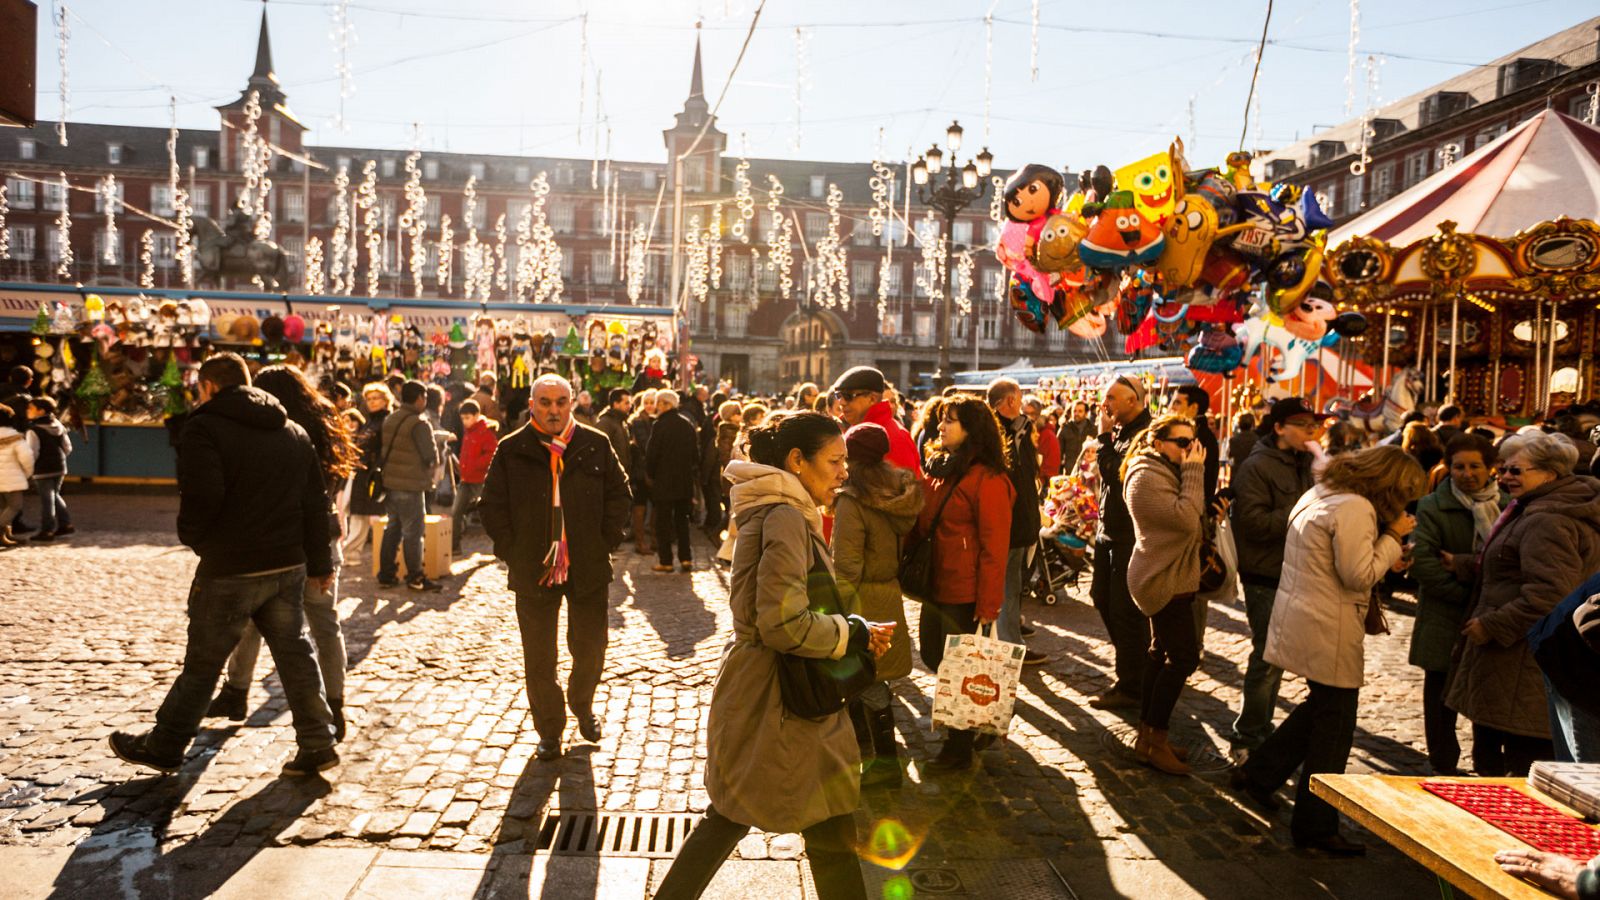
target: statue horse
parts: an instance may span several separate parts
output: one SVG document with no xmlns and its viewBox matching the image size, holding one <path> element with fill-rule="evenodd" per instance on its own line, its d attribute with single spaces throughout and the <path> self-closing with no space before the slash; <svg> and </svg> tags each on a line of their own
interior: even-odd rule
<svg viewBox="0 0 1600 900">
<path fill-rule="evenodd" d="M 256 239 L 241 241 L 232 237 L 214 219 L 202 217 L 194 222 L 197 284 L 209 283 L 220 288 L 224 278 L 232 277 L 247 280 L 258 277 L 268 291 L 284 291 L 290 288 L 287 254 L 274 242 Z"/>
<path fill-rule="evenodd" d="M 1353 401 L 1343 398 L 1332 399 L 1326 406 L 1325 412 L 1339 415 L 1357 427 L 1376 434 L 1388 434 L 1398 429 L 1406 414 L 1415 410 L 1424 383 L 1422 373 L 1415 368 L 1407 367 L 1398 372 L 1382 399 L 1372 391 L 1359 400 Z"/>
</svg>

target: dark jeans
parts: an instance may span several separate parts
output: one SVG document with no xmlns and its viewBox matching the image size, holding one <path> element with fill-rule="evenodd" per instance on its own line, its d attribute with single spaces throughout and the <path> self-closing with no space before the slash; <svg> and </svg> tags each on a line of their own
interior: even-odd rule
<svg viewBox="0 0 1600 900">
<path fill-rule="evenodd" d="M 655 896 L 656 900 L 693 900 L 700 897 L 732 850 L 750 832 L 750 826 L 733 822 L 709 806 L 705 816 L 685 840 Z M 818 900 L 865 900 L 866 896 L 860 865 L 855 851 L 856 831 L 853 815 L 843 814 L 801 830 Z"/>
<path fill-rule="evenodd" d="M 920 645 L 920 656 L 929 669 L 936 673 L 942 660 L 947 636 L 974 633 L 977 629 L 975 614 L 975 603 L 957 604 L 944 604 L 936 602 L 923 602 L 919 621 Z M 947 729 L 946 751 L 959 752 L 972 746 L 976 737 L 975 732 L 958 729 Z"/>
<path fill-rule="evenodd" d="M 1099 612 L 1114 648 L 1116 688 L 1133 696 L 1142 696 L 1146 652 L 1148 647 L 1149 629 L 1146 618 L 1133 602 L 1127 583 L 1127 570 L 1132 548 L 1097 542 L 1094 549 L 1094 564 L 1091 592 L 1095 608 Z"/>
<path fill-rule="evenodd" d="M 608 585 L 578 590 L 569 584 L 551 588 L 540 588 L 516 594 L 516 610 L 524 653 L 527 694 L 535 728 L 542 739 L 559 740 L 567 723 L 564 705 L 579 715 L 591 712 L 594 694 L 602 674 L 608 637 Z M 565 697 L 556 677 L 558 620 L 564 595 L 568 600 L 567 646 L 572 659 L 572 669 Z"/>
<path fill-rule="evenodd" d="M 459 554 L 465 517 L 476 509 L 483 490 L 483 484 L 461 482 L 456 487 L 451 513 L 452 521 L 452 549 L 455 554 Z"/>
<path fill-rule="evenodd" d="M 1310 792 L 1311 777 L 1316 774 L 1339 774 L 1345 771 L 1356 728 L 1359 692 L 1358 688 L 1337 688 L 1308 680 L 1309 695 L 1246 760 L 1242 770 L 1255 787 L 1269 793 L 1282 786 L 1296 769 L 1300 770 L 1290 831 L 1297 842 L 1308 842 L 1338 834 L 1338 813 L 1336 809 Z"/>
<path fill-rule="evenodd" d="M 1164 608 L 1149 619 L 1150 641 L 1145 665 L 1141 717 L 1142 723 L 1160 730 L 1167 730 L 1174 709 L 1189 676 L 1197 669 L 1200 659 L 1200 650 L 1196 638 L 1193 593 L 1172 598 Z"/>
<path fill-rule="evenodd" d="M 655 536 L 659 563 L 670 566 L 673 561 L 673 543 L 676 536 L 679 562 L 691 562 L 693 558 L 691 546 L 690 518 L 692 507 L 692 499 L 656 502 Z"/>
<path fill-rule="evenodd" d="M 1448 672 L 1425 670 L 1423 688 L 1423 713 L 1426 747 L 1430 765 L 1435 775 L 1457 775 L 1461 749 L 1457 735 L 1457 712 L 1445 705 L 1444 696 L 1448 683 Z"/>
<path fill-rule="evenodd" d="M 424 578 L 423 557 L 423 543 L 425 508 L 425 493 L 420 491 L 403 491 L 389 490 L 384 498 L 384 508 L 388 518 L 380 547 L 379 566 L 379 580 L 394 580 L 397 576 L 397 554 L 402 547 L 409 580 L 416 581 Z"/>
<path fill-rule="evenodd" d="M 199 729 L 224 666 L 248 624 L 252 623 L 268 645 L 292 713 L 297 742 L 303 750 L 320 750 L 333 746 L 332 718 L 324 693 L 323 682 L 311 643 L 306 636 L 302 600 L 306 579 L 304 566 L 284 572 L 257 576 L 194 578 L 188 599 L 188 637 L 183 667 L 157 713 L 151 748 L 162 754 L 182 754 Z"/>
<path fill-rule="evenodd" d="M 53 534 L 58 528 L 71 526 L 71 517 L 61 493 L 64 475 L 34 477 L 33 482 L 40 501 L 41 531 Z"/>
<path fill-rule="evenodd" d="M 704 513 L 703 526 L 706 530 L 714 533 L 720 531 L 724 524 L 724 512 L 726 499 L 722 496 L 719 477 L 702 485 L 702 494 L 704 501 Z"/>
<path fill-rule="evenodd" d="M 1282 678 L 1282 669 L 1265 661 L 1264 652 L 1277 586 L 1244 583 L 1243 588 L 1247 619 L 1251 630 L 1252 649 L 1247 662 L 1242 691 L 1243 697 L 1241 710 L 1233 725 L 1231 741 L 1236 747 L 1252 749 L 1260 745 L 1273 732 L 1272 723 Z"/>
<path fill-rule="evenodd" d="M 1475 723 L 1472 727 L 1473 741 L 1473 767 L 1478 777 L 1525 777 L 1534 761 L 1555 759 L 1553 740 L 1519 735 Z"/>
</svg>

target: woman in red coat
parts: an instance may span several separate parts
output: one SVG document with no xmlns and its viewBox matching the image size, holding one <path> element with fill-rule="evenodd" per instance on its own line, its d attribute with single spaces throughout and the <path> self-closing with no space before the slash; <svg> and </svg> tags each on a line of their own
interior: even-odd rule
<svg viewBox="0 0 1600 900">
<path fill-rule="evenodd" d="M 1041 458 L 1039 465 L 1039 478 L 1042 485 L 1048 487 L 1051 478 L 1061 473 L 1063 460 L 1061 447 L 1057 432 L 1058 424 L 1055 411 L 1051 410 L 1035 417 L 1036 427 L 1037 450 Z"/>
<path fill-rule="evenodd" d="M 911 540 L 931 531 L 934 536 L 934 602 L 924 603 L 920 620 L 921 658 L 935 672 L 942 660 L 946 635 L 974 632 L 979 625 L 994 623 L 1003 601 L 1015 490 L 1007 474 L 1005 448 L 994 413 L 982 399 L 970 395 L 950 398 L 943 407 L 938 440 L 931 448 L 927 468 L 929 493 Z M 974 732 L 951 729 L 938 757 L 922 768 L 925 773 L 937 774 L 966 770 L 972 765 Z"/>
</svg>

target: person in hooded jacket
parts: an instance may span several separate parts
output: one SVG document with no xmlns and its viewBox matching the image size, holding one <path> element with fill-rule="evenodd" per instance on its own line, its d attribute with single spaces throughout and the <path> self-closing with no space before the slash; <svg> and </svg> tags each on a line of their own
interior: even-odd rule
<svg viewBox="0 0 1600 900">
<path fill-rule="evenodd" d="M 1417 524 L 1405 508 L 1424 494 L 1428 478 L 1414 459 L 1397 447 L 1385 446 L 1344 454 L 1331 461 L 1315 487 L 1300 498 L 1289 515 L 1281 581 L 1270 620 L 1266 657 L 1273 665 L 1306 678 L 1309 695 L 1233 773 L 1229 784 L 1267 812 L 1277 809 L 1276 791 L 1298 768 L 1299 774 L 1290 834 L 1296 847 L 1338 856 L 1364 855 L 1365 847 L 1340 835 L 1338 810 L 1311 792 L 1313 775 L 1344 773 L 1355 735 L 1364 667 L 1364 642 L 1372 588 L 1402 559 L 1404 541 Z"/>
<path fill-rule="evenodd" d="M 920 656 L 935 673 L 942 662 L 946 635 L 972 633 L 984 625 L 993 626 L 1001 615 L 1006 589 L 1006 565 L 1010 539 L 1015 491 L 1007 469 L 1006 448 L 995 413 L 983 399 L 968 395 L 948 397 L 943 407 L 937 442 L 930 447 L 928 495 L 910 539 L 933 534 L 933 598 L 923 604 L 920 619 Z M 941 774 L 968 770 L 974 761 L 975 732 L 951 729 L 937 757 L 922 766 L 924 773 Z"/>
<path fill-rule="evenodd" d="M 862 422 L 845 433 L 849 477 L 836 499 L 831 545 L 840 590 L 848 607 L 853 596 L 862 615 L 870 620 L 896 623 L 889 649 L 878 661 L 878 682 L 862 695 L 860 705 L 852 704 L 852 715 L 861 718 L 857 729 L 863 756 L 863 785 L 899 786 L 902 776 L 895 739 L 889 682 L 909 675 L 912 668 L 911 644 L 898 577 L 902 546 L 925 502 L 917 473 L 887 462 L 891 438 L 882 425 Z"/>
<path fill-rule="evenodd" d="M 1500 447 L 1500 483 L 1512 499 L 1496 521 L 1479 557 L 1473 610 L 1462 630 L 1456 665 L 1444 702 L 1473 722 L 1473 768 L 1480 777 L 1522 777 L 1534 761 L 1553 759 L 1545 681 L 1527 641 L 1529 631 L 1587 577 L 1600 569 L 1600 480 L 1572 474 L 1579 452 L 1564 436 L 1536 432 L 1509 437 Z M 1470 567 L 1474 562 L 1451 555 L 1444 557 L 1447 566 Z"/>
<path fill-rule="evenodd" d="M 306 632 L 302 599 L 308 578 L 327 591 L 333 580 L 331 517 L 322 464 L 305 429 L 290 420 L 281 402 L 251 385 L 248 367 L 236 353 L 213 353 L 199 368 L 200 403 L 184 422 L 178 443 L 177 472 L 180 501 L 177 523 L 178 539 L 200 556 L 188 598 L 189 627 L 183 667 L 156 714 L 156 727 L 143 734 L 114 731 L 108 739 L 114 754 L 126 761 L 164 772 L 178 771 L 207 711 L 218 677 L 249 621 L 254 624 L 270 648 L 292 714 L 298 753 L 282 770 L 285 775 L 308 775 L 338 765 L 332 718 L 318 664 Z"/>
<path fill-rule="evenodd" d="M 1198 440 L 1193 420 L 1178 415 L 1163 415 L 1135 437 L 1121 468 L 1125 497 L 1136 538 L 1128 569 L 1128 586 L 1134 602 L 1149 619 L 1150 639 L 1135 754 L 1138 759 L 1167 774 L 1188 775 L 1187 756 L 1171 746 L 1168 736 L 1169 721 L 1186 681 L 1199 665 L 1200 649 L 1193 608 L 1200 581 L 1200 554 L 1206 511 L 1204 488 L 1206 449 Z"/>
<path fill-rule="evenodd" d="M 889 646 L 894 625 L 863 620 L 837 589 L 818 508 L 830 503 L 846 476 L 846 447 L 835 420 L 817 412 L 777 414 L 749 432 L 749 460 L 728 465 L 736 537 L 730 587 L 734 635 L 722 658 L 709 708 L 705 784 L 710 804 L 702 821 L 688 834 L 655 896 L 659 900 L 691 900 L 700 896 L 727 857 L 753 826 L 774 833 L 801 833 L 819 900 L 865 900 L 866 894 L 858 859 L 854 813 L 860 804 L 858 747 L 846 711 L 815 720 L 790 715 L 782 700 L 778 672 L 780 654 L 839 660 L 849 649 L 868 649 L 880 659 Z"/>
<path fill-rule="evenodd" d="M 34 542 L 47 542 L 74 532 L 68 507 L 61 495 L 61 486 L 67 471 L 67 460 L 73 448 L 67 429 L 55 415 L 57 407 L 54 400 L 48 396 L 30 399 L 28 406 L 28 443 L 36 457 L 31 481 L 40 500 L 41 523 L 39 531 L 31 537 Z"/>
<path fill-rule="evenodd" d="M 34 452 L 30 447 L 23 432 L 26 426 L 20 415 L 10 407 L 0 404 L 0 503 L 0 548 L 16 547 L 22 542 L 12 535 L 12 524 L 22 512 L 24 496 L 29 486 L 29 480 L 34 470 Z"/>
</svg>

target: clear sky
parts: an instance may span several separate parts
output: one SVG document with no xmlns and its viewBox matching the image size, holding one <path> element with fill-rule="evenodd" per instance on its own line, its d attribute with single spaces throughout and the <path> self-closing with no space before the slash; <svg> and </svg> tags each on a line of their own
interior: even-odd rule
<svg viewBox="0 0 1600 900">
<path fill-rule="evenodd" d="M 750 156 L 866 161 L 882 146 L 885 159 L 926 148 L 955 116 L 966 127 L 969 154 L 984 142 L 986 13 L 993 9 L 992 112 L 988 142 L 1000 167 L 1035 161 L 1067 166 L 1129 162 L 1164 147 L 1174 133 L 1189 137 L 1191 97 L 1196 141 L 1188 156 L 1194 164 L 1213 164 L 1238 144 L 1250 76 L 1250 55 L 1261 30 L 1267 0 L 1039 0 L 1037 79 L 1030 73 L 1032 0 L 770 0 L 718 115 L 733 154 L 747 145 Z M 661 135 L 687 93 L 696 21 L 703 19 L 706 94 L 715 104 L 758 4 L 753 0 L 358 0 L 349 2 L 351 93 L 342 100 L 347 130 L 335 128 L 341 95 L 333 0 L 274 0 L 268 5 L 275 66 L 293 111 L 310 126 L 309 143 L 467 152 L 589 157 L 596 154 L 594 119 L 597 108 L 608 118 L 614 159 L 664 159 Z M 213 106 L 236 98 L 252 67 L 260 0 L 77 0 L 70 7 L 70 120 L 166 126 L 169 94 L 176 94 L 181 127 L 216 128 Z M 1384 54 L 1379 99 L 1398 98 L 1581 21 L 1597 10 L 1592 0 L 1462 0 L 1456 3 L 1360 0 L 1360 52 Z M 1350 7 L 1335 0 L 1277 0 L 1259 80 L 1260 117 L 1246 144 L 1269 149 L 1345 119 Z M 49 0 L 39 8 L 39 117 L 54 120 L 59 112 L 57 46 Z M 796 26 L 803 28 L 806 64 L 797 65 Z M 1365 75 L 1358 75 L 1355 115 L 1365 102 Z M 579 15 L 587 14 L 587 57 Z M 797 74 L 805 81 L 796 106 Z"/>
</svg>

